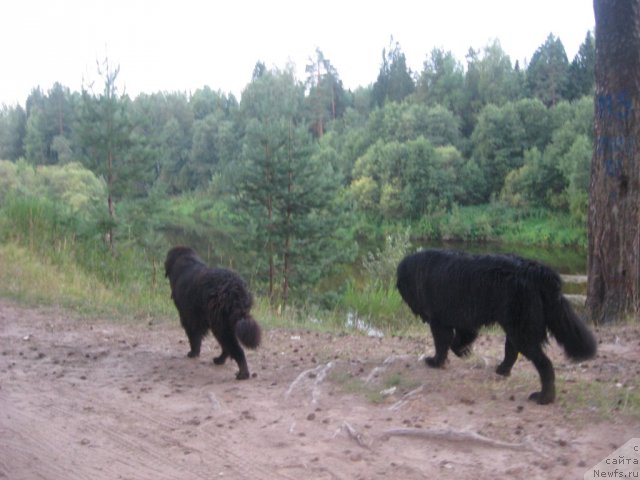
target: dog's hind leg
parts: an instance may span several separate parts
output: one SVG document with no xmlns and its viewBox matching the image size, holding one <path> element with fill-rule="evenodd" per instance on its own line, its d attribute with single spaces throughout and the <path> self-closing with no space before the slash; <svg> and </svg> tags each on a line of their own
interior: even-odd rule
<svg viewBox="0 0 640 480">
<path fill-rule="evenodd" d="M 214 336 L 218 342 L 222 350 L 221 354 L 218 356 L 213 358 L 213 363 L 216 365 L 223 365 L 228 357 L 229 353 L 225 347 L 224 337 L 223 336 L 223 332 L 216 331 L 218 330 L 213 327 L 212 332 Z"/>
<path fill-rule="evenodd" d="M 428 366 L 435 368 L 442 367 L 446 360 L 448 351 L 454 337 L 454 331 L 452 327 L 439 325 L 436 321 L 432 320 L 430 324 L 430 328 L 434 339 L 435 349 L 435 356 L 426 358 L 425 361 Z"/>
<path fill-rule="evenodd" d="M 195 358 L 200 355 L 201 345 L 203 336 L 202 333 L 186 330 L 186 332 L 189 342 L 190 346 L 190 350 L 187 355 L 190 358 Z"/>
<path fill-rule="evenodd" d="M 478 336 L 478 332 L 473 330 L 469 330 L 459 329 L 456 328 L 454 337 L 451 344 L 451 350 L 459 357 L 465 357 L 471 353 L 471 346 L 474 341 Z"/>
<path fill-rule="evenodd" d="M 503 361 L 498 366 L 496 369 L 497 374 L 505 376 L 509 376 L 512 368 L 516 361 L 518 356 L 518 351 L 511 341 L 507 335 L 505 342 L 505 353 Z"/>
<path fill-rule="evenodd" d="M 538 372 L 540 377 L 542 387 L 540 392 L 534 392 L 529 397 L 530 400 L 535 401 L 539 404 L 547 404 L 552 403 L 555 399 L 555 376 L 553 366 L 550 360 L 543 351 L 540 345 L 537 345 L 528 349 L 529 351 L 523 353 L 526 357 L 532 361 Z"/>
<path fill-rule="evenodd" d="M 220 336 L 216 335 L 223 350 L 222 354 L 214 359 L 214 363 L 219 364 L 224 363 L 224 360 L 229 356 L 235 360 L 239 368 L 236 378 L 239 380 L 248 379 L 250 375 L 245 355 L 243 350 L 235 334 L 233 325 L 236 325 L 232 322 L 228 322 L 220 334 Z"/>
</svg>

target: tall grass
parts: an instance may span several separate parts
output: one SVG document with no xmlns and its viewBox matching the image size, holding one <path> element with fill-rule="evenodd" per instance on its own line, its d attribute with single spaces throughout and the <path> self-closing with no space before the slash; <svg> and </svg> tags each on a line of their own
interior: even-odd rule
<svg viewBox="0 0 640 480">
<path fill-rule="evenodd" d="M 548 246 L 576 246 L 586 249 L 586 225 L 578 224 L 569 214 L 553 213 L 543 209 L 518 209 L 497 202 L 483 205 L 458 207 L 454 206 L 451 211 L 420 219 L 413 227 L 415 235 L 425 240 L 438 241 L 491 242 L 501 242 L 514 244 Z"/>
<path fill-rule="evenodd" d="M 410 245 L 410 230 L 406 229 L 398 233 L 386 236 L 383 248 L 368 252 L 362 262 L 365 275 L 362 284 L 358 285 L 355 281 L 349 282 L 347 288 L 340 301 L 341 308 L 355 316 L 367 324 L 387 332 L 400 332 L 412 327 L 415 323 L 409 311 L 395 287 L 397 265 L 408 252 Z"/>
<path fill-rule="evenodd" d="M 156 254 L 127 243 L 119 244 L 117 256 L 113 256 L 105 242 L 100 224 L 82 220 L 64 207 L 45 199 L 25 196 L 9 198 L 0 211 L 0 293 L 26 302 L 55 304 L 90 312 L 120 316 L 130 314 L 137 317 L 158 316 L 167 316 L 172 309 L 168 287 L 161 274 Z"/>
<path fill-rule="evenodd" d="M 164 277 L 162 262 L 167 245 L 160 242 L 142 242 L 135 236 L 121 234 L 118 239 L 115 256 L 111 254 L 105 239 L 106 221 L 98 215 L 78 215 L 63 205 L 40 197 L 7 195 L 0 206 L 0 294 L 32 303 L 49 303 L 119 317 L 175 319 L 176 313 L 171 301 L 168 283 Z M 395 287 L 395 267 L 410 248 L 410 230 L 399 230 L 386 236 L 383 248 L 370 250 L 361 261 L 362 276 L 354 276 L 344 290 L 335 294 L 337 298 L 327 310 L 310 303 L 290 307 L 282 311 L 273 308 L 266 299 L 257 297 L 255 309 L 256 315 L 265 326 L 330 330 L 345 330 L 348 317 L 354 317 L 387 333 L 401 333 L 420 326 L 403 302 Z M 530 234 L 540 236 L 542 215 L 524 217 L 516 226 L 504 227 L 519 215 L 512 209 L 502 210 L 498 207 L 487 210 L 466 207 L 454 210 L 451 220 L 440 219 L 439 232 L 497 232 L 513 241 Z M 550 220 L 546 223 L 557 238 L 560 225 Z"/>
</svg>

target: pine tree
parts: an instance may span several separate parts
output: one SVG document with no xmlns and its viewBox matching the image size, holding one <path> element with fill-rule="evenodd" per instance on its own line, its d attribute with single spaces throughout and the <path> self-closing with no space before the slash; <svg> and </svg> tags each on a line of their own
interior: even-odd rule
<svg viewBox="0 0 640 480">
<path fill-rule="evenodd" d="M 241 163 L 236 170 L 234 182 L 237 208 L 243 225 L 239 236 L 252 245 L 257 257 L 258 276 L 266 280 L 269 297 L 273 303 L 285 306 L 290 303 L 292 294 L 317 281 L 336 258 L 336 242 L 338 216 L 330 210 L 339 184 L 331 166 L 313 155 L 316 146 L 302 116 L 304 89 L 294 78 L 290 71 L 267 71 L 255 79 L 242 94 L 241 110 L 247 120 Z"/>
<path fill-rule="evenodd" d="M 98 72 L 104 82 L 102 93 L 96 94 L 83 87 L 80 116 L 78 120 L 78 127 L 85 165 L 95 173 L 103 175 L 106 179 L 107 193 L 108 223 L 105 227 L 107 240 L 111 251 L 115 256 L 115 207 L 114 194 L 119 177 L 125 166 L 124 162 L 125 154 L 130 143 L 130 135 L 131 129 L 126 109 L 127 96 L 118 94 L 117 80 L 119 72 L 119 66 L 114 68 L 106 58 L 98 67 Z"/>
</svg>

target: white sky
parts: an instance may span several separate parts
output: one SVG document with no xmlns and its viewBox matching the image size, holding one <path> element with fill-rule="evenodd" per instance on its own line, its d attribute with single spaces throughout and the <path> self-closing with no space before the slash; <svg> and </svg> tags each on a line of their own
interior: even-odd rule
<svg viewBox="0 0 640 480">
<path fill-rule="evenodd" d="M 391 35 L 399 42 L 412 71 L 421 71 L 424 61 L 434 47 L 450 50 L 462 63 L 469 46 L 479 50 L 496 37 L 512 61 L 526 62 L 551 33 L 561 38 L 571 62 L 588 30 L 595 28 L 592 0 L 394 0 L 387 1 L 323 0 L 318 1 L 288 0 L 176 0 L 4 0 L 0 4 L 0 104 L 24 103 L 32 88 L 39 86 L 46 92 L 57 81 L 73 90 L 80 90 L 83 80 L 96 78 L 96 61 L 108 57 L 112 65 L 120 65 L 119 86 L 133 97 L 142 92 L 173 91 L 192 92 L 205 85 L 238 96 L 248 83 L 256 62 L 262 60 L 267 66 L 284 68 L 290 59 L 296 64 L 299 77 L 303 79 L 306 62 L 318 46 L 337 70 L 347 89 L 375 82 L 380 66 L 382 49 L 388 47 Z"/>
</svg>

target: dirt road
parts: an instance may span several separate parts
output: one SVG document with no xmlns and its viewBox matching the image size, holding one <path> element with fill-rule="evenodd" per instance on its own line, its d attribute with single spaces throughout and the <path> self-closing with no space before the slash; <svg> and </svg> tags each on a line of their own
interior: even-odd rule
<svg viewBox="0 0 640 480">
<path fill-rule="evenodd" d="M 444 371 L 427 369 L 419 357 L 432 347 L 426 331 L 424 338 L 373 338 L 302 331 L 265 330 L 261 349 L 247 354 L 254 378 L 241 382 L 235 380 L 236 365 L 214 366 L 210 360 L 219 349 L 211 337 L 205 340 L 200 360 L 188 359 L 184 334 L 178 325 L 139 323 L 129 325 L 81 318 L 78 314 L 55 308 L 26 308 L 0 298 L 0 479 L 156 479 L 363 479 L 386 478 L 492 479 L 501 478 L 554 479 L 581 478 L 587 469 L 640 432 L 640 419 L 625 413 L 624 392 L 635 390 L 640 371 L 639 336 L 634 330 L 597 332 L 601 343 L 598 358 L 581 366 L 566 362 L 555 344 L 549 348 L 558 376 L 558 401 L 550 406 L 538 406 L 525 399 L 539 384 L 533 365 L 520 359 L 508 380 L 492 373 L 500 355 L 502 336 L 482 335 L 470 359 L 451 358 Z"/>
</svg>

